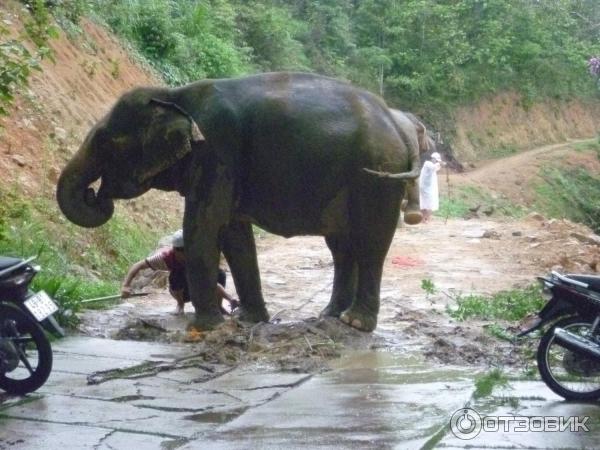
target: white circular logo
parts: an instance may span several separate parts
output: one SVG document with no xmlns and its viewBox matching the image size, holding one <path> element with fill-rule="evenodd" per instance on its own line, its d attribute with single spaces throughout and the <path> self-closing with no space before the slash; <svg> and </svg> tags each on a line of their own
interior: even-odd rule
<svg viewBox="0 0 600 450">
<path fill-rule="evenodd" d="M 478 412 L 470 408 L 463 408 L 456 411 L 452 416 L 450 420 L 450 427 L 453 434 L 458 438 L 464 440 L 469 440 L 474 438 L 481 432 L 482 426 L 482 422 L 481 417 Z"/>
</svg>

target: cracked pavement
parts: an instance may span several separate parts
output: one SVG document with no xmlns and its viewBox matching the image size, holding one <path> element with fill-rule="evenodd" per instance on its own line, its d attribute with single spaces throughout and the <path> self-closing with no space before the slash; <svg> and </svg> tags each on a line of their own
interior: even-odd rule
<svg viewBox="0 0 600 450">
<path fill-rule="evenodd" d="M 551 393 L 542 383 L 533 381 L 513 382 L 510 388 L 498 390 L 483 400 L 473 400 L 473 368 L 431 365 L 413 352 L 362 350 L 343 355 L 329 371 L 316 374 L 274 371 L 263 363 L 232 366 L 204 362 L 195 367 L 180 364 L 195 360 L 195 344 L 160 344 L 73 336 L 54 344 L 55 366 L 48 382 L 38 391 L 25 397 L 0 397 L 0 449 L 186 449 L 196 449 L 363 448 L 369 449 L 396 448 L 596 448 L 600 433 L 600 412 L 597 404 L 566 403 Z M 588 416 L 588 432 L 524 433 L 512 430 L 481 434 L 473 440 L 458 439 L 447 426 L 452 415 L 466 406 L 475 409 L 482 416 Z M 162 367 L 160 371 L 137 370 L 155 365 Z M 99 382 L 90 375 L 112 374 Z"/>
</svg>

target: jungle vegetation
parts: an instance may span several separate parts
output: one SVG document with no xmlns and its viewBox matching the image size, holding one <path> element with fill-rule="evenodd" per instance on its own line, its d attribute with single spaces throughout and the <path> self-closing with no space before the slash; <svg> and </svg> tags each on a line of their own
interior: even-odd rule
<svg viewBox="0 0 600 450">
<path fill-rule="evenodd" d="M 598 94 L 598 86 L 586 67 L 591 58 L 600 55 L 600 2 L 593 0 L 225 0 L 24 0 L 33 13 L 35 23 L 45 25 L 47 12 L 53 14 L 64 28 L 76 28 L 82 15 L 93 16 L 129 42 L 160 72 L 168 84 L 180 85 L 196 79 L 234 76 L 249 73 L 280 70 L 310 71 L 343 78 L 383 95 L 389 103 L 428 115 L 438 108 L 446 109 L 501 91 L 512 90 L 521 94 L 525 103 L 549 97 L 558 98 L 587 97 Z M 7 83 L 19 83 L 20 73 L 7 78 L 5 69 L 0 69 L 0 94 L 5 92 Z M 32 60 L 29 55 L 13 54 L 10 58 L 28 67 Z M 1 46 L 0 61 L 4 62 L 13 49 Z"/>
<path fill-rule="evenodd" d="M 452 105 L 476 100 L 482 96 L 508 89 L 518 91 L 529 101 L 548 96 L 562 98 L 591 95 L 594 91 L 594 83 L 586 69 L 587 60 L 600 53 L 600 4 L 594 0 L 231 0 L 72 0 L 72 4 L 84 4 L 116 32 L 134 43 L 171 84 L 180 84 L 205 77 L 223 77 L 261 71 L 292 70 L 311 71 L 346 79 L 383 95 L 389 103 L 403 105 L 414 111 L 437 105 Z"/>
</svg>

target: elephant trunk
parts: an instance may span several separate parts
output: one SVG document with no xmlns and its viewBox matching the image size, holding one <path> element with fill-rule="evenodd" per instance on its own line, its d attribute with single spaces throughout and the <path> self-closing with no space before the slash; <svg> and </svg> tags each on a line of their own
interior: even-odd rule
<svg viewBox="0 0 600 450">
<path fill-rule="evenodd" d="M 100 165 L 98 159 L 91 156 L 84 145 L 63 170 L 59 178 L 57 188 L 57 201 L 62 212 L 70 221 L 80 226 L 91 228 L 100 226 L 105 223 L 111 218 L 114 211 L 114 205 L 112 199 L 98 194 L 89 186 L 101 177 Z"/>
</svg>

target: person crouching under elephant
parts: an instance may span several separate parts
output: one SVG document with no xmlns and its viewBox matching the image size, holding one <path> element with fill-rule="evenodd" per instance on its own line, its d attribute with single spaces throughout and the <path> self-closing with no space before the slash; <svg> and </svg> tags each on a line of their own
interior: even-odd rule
<svg viewBox="0 0 600 450">
<path fill-rule="evenodd" d="M 189 291 L 186 278 L 183 234 L 182 230 L 179 230 L 171 236 L 171 246 L 161 249 L 147 258 L 134 263 L 129 270 L 123 282 L 121 293 L 122 298 L 127 298 L 131 296 L 131 283 L 140 270 L 147 269 L 151 269 L 155 271 L 169 271 L 169 289 L 170 293 L 177 303 L 176 309 L 173 314 L 181 316 L 184 312 L 184 304 L 190 301 Z M 223 314 L 229 314 L 234 310 L 239 302 L 225 291 L 226 279 L 226 275 L 225 271 L 219 268 L 218 280 L 216 290 L 217 297 Z"/>
</svg>

